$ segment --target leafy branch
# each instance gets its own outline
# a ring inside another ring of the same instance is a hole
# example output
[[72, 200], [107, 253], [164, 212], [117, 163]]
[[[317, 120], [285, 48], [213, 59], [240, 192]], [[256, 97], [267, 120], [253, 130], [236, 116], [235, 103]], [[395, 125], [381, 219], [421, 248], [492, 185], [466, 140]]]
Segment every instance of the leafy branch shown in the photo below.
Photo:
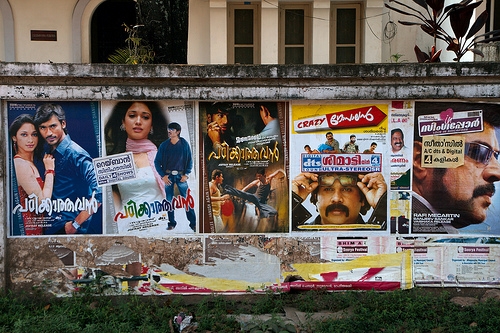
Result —
[[[426, 33], [434, 38], [433, 45], [429, 54], [425, 53], [415, 46], [415, 51], [418, 62], [440, 62], [439, 56], [442, 50], [436, 51], [436, 44], [437, 40], [443, 40], [447, 45], [446, 50], [454, 52], [456, 56], [453, 61], [459, 61], [469, 51], [484, 57], [484, 55], [479, 49], [475, 48], [477, 44], [484, 43], [500, 39], [500, 30], [495, 30], [484, 34], [476, 35], [485, 24], [487, 20], [488, 14], [486, 10], [482, 12], [471, 26], [470, 24], [475, 8], [482, 4], [482, 0], [473, 3], [472, 0], [466, 0], [444, 7], [444, 0], [414, 0], [412, 1], [420, 7], [414, 8], [398, 0], [389, 0], [389, 3], [385, 3], [386, 7], [396, 12], [413, 18], [415, 20], [409, 21], [398, 21], [401, 25], [413, 26], [417, 25]], [[449, 20], [454, 36], [450, 35], [442, 26], [446, 20]]]
[[141, 25], [129, 26], [123, 22], [124, 29], [129, 35], [127, 39], [126, 38], [127, 47], [121, 48], [116, 49], [114, 53], [109, 56], [108, 59], [111, 63], [120, 64], [143, 64], [152, 63], [155, 57], [155, 53], [152, 48], [142, 43], [142, 38], [138, 37], [138, 28], [143, 26]]

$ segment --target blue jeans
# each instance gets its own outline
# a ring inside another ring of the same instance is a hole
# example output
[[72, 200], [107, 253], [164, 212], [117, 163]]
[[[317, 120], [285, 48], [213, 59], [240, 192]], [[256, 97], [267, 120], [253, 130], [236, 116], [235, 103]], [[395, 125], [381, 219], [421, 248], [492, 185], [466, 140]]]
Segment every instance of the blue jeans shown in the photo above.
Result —
[[[168, 177], [171, 183], [170, 185], [165, 185], [166, 198], [170, 203], [174, 196], [174, 184], [176, 184], [180, 195], [185, 198], [187, 194], [188, 186], [188, 182], [181, 182], [182, 174], [175, 175], [169, 175]], [[194, 209], [190, 208], [186, 213], [187, 218], [189, 221], [191, 229], [196, 230], [196, 217]], [[175, 214], [173, 210], [168, 212], [168, 216], [169, 220], [168, 225], [170, 227], [175, 227], [177, 223], [175, 220]]]

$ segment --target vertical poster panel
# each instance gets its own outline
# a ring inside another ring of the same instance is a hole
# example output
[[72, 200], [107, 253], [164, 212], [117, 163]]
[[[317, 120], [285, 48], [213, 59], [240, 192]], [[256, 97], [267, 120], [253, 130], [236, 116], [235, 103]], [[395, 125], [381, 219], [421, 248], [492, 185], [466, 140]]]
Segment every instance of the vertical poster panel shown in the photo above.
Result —
[[[159, 237], [174, 234], [191, 234], [196, 231], [197, 208], [197, 184], [194, 113], [192, 104], [176, 101], [150, 101], [144, 102], [124, 101], [120, 102], [110, 101], [103, 101], [101, 106], [102, 112], [103, 134], [105, 145], [105, 155], [98, 165], [102, 167], [98, 169], [99, 176], [103, 174], [103, 187], [107, 200], [106, 211], [106, 234], [153, 236]], [[135, 173], [133, 177], [124, 176]]]
[[404, 235], [409, 234], [410, 230], [411, 206], [411, 196], [409, 191], [391, 191], [390, 205], [391, 225], [390, 229], [392, 234]]
[[500, 106], [496, 104], [448, 102], [415, 102], [414, 153], [412, 192], [412, 213], [411, 234], [457, 234], [500, 235], [500, 196], [497, 192], [500, 175], [499, 150]]
[[102, 190], [98, 185], [92, 159], [100, 156], [100, 126], [97, 102], [66, 102], [62, 101], [52, 102], [13, 102], [7, 102], [7, 114], [9, 129], [6, 139], [10, 143], [7, 155], [10, 179], [9, 204], [9, 236], [57, 235], [70, 234], [102, 234]]
[[269, 233], [289, 231], [288, 204], [287, 156], [285, 152], [286, 135], [285, 130], [287, 115], [287, 103], [265, 102], [203, 102], [199, 104], [201, 129], [200, 141], [204, 151], [201, 155], [204, 181], [201, 186], [204, 197], [203, 213], [204, 218], [200, 226], [201, 233]]
[[413, 102], [407, 101], [392, 101], [390, 107], [390, 123], [389, 127], [390, 135], [390, 156], [391, 176], [390, 178], [391, 190], [410, 190], [412, 156], [413, 148], [407, 145], [413, 136], [413, 129], [414, 109]]
[[411, 250], [413, 253], [413, 275], [415, 284], [422, 286], [441, 286], [445, 278], [443, 275], [444, 251], [444, 247], [434, 244], [429, 244], [426, 238], [419, 239], [408, 237], [410, 238], [394, 238], [396, 250], [399, 253], [406, 250]]
[[290, 169], [292, 189], [292, 231], [311, 231], [324, 230], [360, 233], [367, 230], [382, 232], [387, 232], [387, 200], [390, 171], [387, 140], [388, 128], [388, 104], [379, 102], [372, 104], [346, 104], [340, 103], [319, 105], [315, 104], [304, 105], [297, 103], [292, 104], [292, 126], [290, 158]]

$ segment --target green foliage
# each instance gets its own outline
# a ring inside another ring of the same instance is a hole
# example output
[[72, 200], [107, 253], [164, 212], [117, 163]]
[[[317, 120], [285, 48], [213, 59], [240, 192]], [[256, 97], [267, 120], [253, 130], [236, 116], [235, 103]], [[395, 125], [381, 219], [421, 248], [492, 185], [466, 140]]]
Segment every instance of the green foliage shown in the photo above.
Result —
[[283, 312], [283, 308], [285, 305], [287, 295], [280, 292], [275, 292], [269, 289], [268, 288], [263, 296], [258, 298], [253, 305], [251, 313], [256, 314], [275, 314], [281, 312]]
[[406, 62], [406, 60], [401, 60], [404, 55], [399, 53], [395, 53], [397, 54], [392, 54], [391, 57], [391, 62], [397, 63]]
[[[180, 312], [193, 315], [197, 325], [196, 332], [219, 332], [223, 333], [252, 332], [284, 333], [289, 332], [325, 333], [336, 332], [348, 333], [377, 332], [449, 333], [470, 332], [497, 332], [500, 325], [500, 301], [491, 300], [467, 307], [462, 307], [450, 302], [451, 295], [445, 291], [439, 292], [416, 288], [411, 290], [387, 292], [337, 292], [315, 291], [293, 294], [267, 293], [259, 295], [246, 295], [236, 300], [231, 296], [217, 295], [198, 296], [201, 300], [188, 303], [182, 296], [157, 296], [147, 297], [134, 295], [115, 297], [84, 294], [61, 298], [40, 294], [16, 294], [9, 292], [0, 293], [0, 332], [34, 332], [95, 333], [133, 332], [142, 333], [171, 332], [170, 321]], [[306, 314], [307, 323], [298, 328], [283, 319], [283, 306], [295, 307]], [[268, 320], [252, 320], [242, 327], [234, 317], [239, 314], [248, 314], [256, 311], [272, 315]], [[346, 315], [336, 319], [314, 320], [312, 314], [320, 310], [341, 311], [347, 310]]]
[[137, 15], [139, 23], [144, 25], [140, 32], [140, 36], [152, 46], [155, 54], [155, 63], [170, 64], [187, 64], [187, 58], [188, 20], [188, 11], [189, 1], [185, 0], [136, 0], [138, 10]]
[[123, 48], [116, 49], [114, 53], [109, 56], [108, 59], [111, 63], [118, 64], [144, 64], [153, 63], [155, 56], [153, 49], [147, 45], [144, 44], [143, 39], [138, 37], [138, 29], [142, 26], [138, 25], [131, 27], [124, 23], [123, 24], [126, 32], [128, 33], [129, 37], [126, 39], [127, 47]]
[[296, 326], [290, 323], [286, 323], [282, 318], [272, 316], [273, 317], [265, 321], [259, 321], [253, 322], [247, 325], [242, 330], [243, 332], [256, 333], [294, 333], [297, 331]]
[[[482, 52], [474, 47], [479, 43], [483, 43], [498, 39], [500, 33], [500, 29], [484, 34], [477, 35], [487, 21], [488, 14], [486, 10], [482, 12], [471, 25], [471, 21], [475, 10], [483, 1], [464, 0], [444, 7], [445, 0], [413, 0], [415, 7], [408, 5], [402, 1], [396, 0], [388, 0], [391, 2], [385, 4], [386, 7], [396, 12], [410, 17], [412, 21], [398, 21], [400, 24], [410, 26], [419, 26], [424, 32], [433, 37], [434, 41], [429, 54], [420, 50], [419, 46], [415, 46], [415, 51], [418, 62], [440, 62], [439, 58], [441, 51], [436, 50], [436, 40], [441, 40], [445, 42], [447, 46], [446, 50], [454, 52], [456, 56], [455, 61], [459, 61], [468, 51], [483, 56]], [[446, 21], [449, 21], [453, 34], [448, 33], [443, 27]]]
[[235, 332], [235, 329], [239, 328], [239, 325], [234, 318], [228, 315], [233, 314], [234, 309], [238, 308], [234, 302], [221, 295], [212, 295], [204, 298], [201, 302], [197, 304], [195, 311], [192, 312], [185, 308], [181, 310], [186, 313], [190, 313], [195, 316], [195, 320], [198, 325], [198, 329], [203, 332], [207, 331], [220, 332]]

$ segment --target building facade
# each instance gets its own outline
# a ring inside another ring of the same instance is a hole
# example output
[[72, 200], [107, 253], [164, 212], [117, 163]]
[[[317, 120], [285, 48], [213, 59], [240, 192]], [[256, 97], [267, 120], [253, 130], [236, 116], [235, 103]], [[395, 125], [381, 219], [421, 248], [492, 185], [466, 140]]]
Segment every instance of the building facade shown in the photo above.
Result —
[[[415, 27], [404, 27], [397, 23], [402, 17], [398, 13], [389, 11], [381, 0], [346, 1], [342, 0], [286, 1], [269, 0], [261, 1], [202, 0], [189, 0], [188, 64], [285, 64], [290, 63], [301, 64], [381, 63], [395, 62], [393, 55], [400, 55], [399, 61], [415, 61], [413, 47], [418, 44], [422, 50], [431, 46], [432, 39]], [[136, 24], [133, 20], [134, 1], [72, 0], [47, 0], [29, 4], [24, 0], [0, 0], [0, 60], [11, 62], [34, 62], [81, 63], [102, 62], [107, 56], [95, 56], [99, 49], [105, 49], [114, 43], [124, 41], [121, 23]], [[486, 29], [493, 30], [497, 24], [495, 1], [485, 1], [476, 10], [477, 14], [488, 8], [491, 14]], [[451, 61], [452, 56], [443, 53], [442, 61]], [[473, 60], [471, 56], [463, 60]]]

